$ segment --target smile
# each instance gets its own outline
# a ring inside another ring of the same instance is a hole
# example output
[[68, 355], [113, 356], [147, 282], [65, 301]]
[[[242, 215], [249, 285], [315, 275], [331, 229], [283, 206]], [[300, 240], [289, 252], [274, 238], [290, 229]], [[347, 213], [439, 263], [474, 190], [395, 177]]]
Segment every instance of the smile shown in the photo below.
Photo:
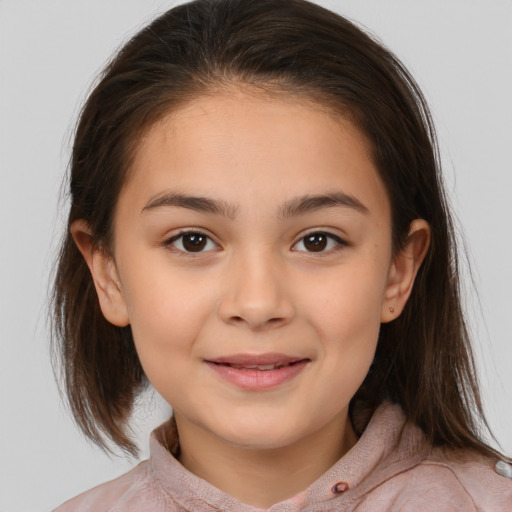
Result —
[[278, 354], [268, 354], [259, 356], [239, 355], [204, 361], [214, 371], [217, 376], [235, 386], [242, 389], [256, 391], [265, 390], [279, 386], [289, 381], [301, 373], [306, 367], [311, 360], [307, 358], [295, 358]]
[[266, 371], [279, 369], [296, 364], [301, 361], [291, 362], [293, 363], [283, 364], [278, 364], [256, 365], [245, 365], [225, 363], [213, 363], [215, 364], [219, 364], [224, 366], [228, 366], [235, 369], [240, 370], [252, 370], [256, 369], [262, 371]]

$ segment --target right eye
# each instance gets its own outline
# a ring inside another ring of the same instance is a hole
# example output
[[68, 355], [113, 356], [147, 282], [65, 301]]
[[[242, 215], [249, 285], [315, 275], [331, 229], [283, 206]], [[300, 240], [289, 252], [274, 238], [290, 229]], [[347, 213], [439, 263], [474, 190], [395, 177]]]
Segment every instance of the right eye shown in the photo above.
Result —
[[172, 237], [165, 242], [165, 246], [170, 246], [179, 251], [186, 253], [199, 253], [218, 249], [218, 246], [206, 235], [204, 233], [192, 231], [184, 232]]

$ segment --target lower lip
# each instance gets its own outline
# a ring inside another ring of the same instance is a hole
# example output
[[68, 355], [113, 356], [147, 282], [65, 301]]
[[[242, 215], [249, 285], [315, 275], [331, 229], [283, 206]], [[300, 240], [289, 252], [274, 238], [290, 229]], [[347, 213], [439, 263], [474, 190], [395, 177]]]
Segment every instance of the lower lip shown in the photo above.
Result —
[[298, 375], [308, 364], [309, 360], [303, 360], [291, 365], [285, 366], [279, 369], [271, 370], [243, 369], [236, 369], [232, 367], [206, 361], [206, 364], [219, 376], [224, 380], [240, 388], [247, 390], [259, 391], [273, 388], [283, 384]]

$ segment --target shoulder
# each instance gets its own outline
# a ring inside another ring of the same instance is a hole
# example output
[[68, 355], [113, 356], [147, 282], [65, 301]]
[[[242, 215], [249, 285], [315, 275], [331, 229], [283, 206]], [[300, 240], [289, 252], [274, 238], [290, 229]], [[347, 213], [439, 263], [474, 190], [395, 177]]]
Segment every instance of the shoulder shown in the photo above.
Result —
[[502, 475], [496, 469], [497, 460], [467, 451], [456, 452], [440, 450], [433, 450], [432, 455], [425, 460], [418, 469], [427, 477], [429, 476], [441, 486], [445, 478], [450, 480], [452, 486], [462, 495], [466, 495], [474, 506], [475, 510], [504, 510], [512, 510], [512, 478]]
[[158, 486], [153, 478], [149, 461], [144, 461], [127, 473], [113, 480], [100, 485], [81, 494], [59, 506], [54, 512], [127, 512], [143, 510], [153, 512], [158, 512], [165, 510], [160, 504], [162, 500], [159, 495]]
[[[424, 512], [512, 512], [512, 466], [502, 461], [496, 468], [497, 459], [481, 455], [470, 449], [458, 450], [432, 446], [419, 427], [407, 421], [401, 408], [395, 404], [384, 403], [374, 414], [359, 441], [348, 456], [356, 472], [349, 484], [354, 484], [345, 496], [353, 505], [352, 509], [361, 512], [371, 512], [385, 510], [389, 512], [411, 512], [420, 510]], [[364, 466], [362, 479], [358, 478], [357, 470], [358, 466]], [[342, 476], [351, 470], [343, 468]]]
[[477, 511], [481, 512], [512, 511], [512, 478], [503, 475], [496, 471], [496, 460], [466, 451], [457, 452], [434, 449], [432, 453], [420, 463], [401, 473], [396, 474], [381, 486], [381, 491], [387, 494], [391, 491], [396, 496], [395, 500], [396, 510], [430, 510], [438, 512], [451, 511]]

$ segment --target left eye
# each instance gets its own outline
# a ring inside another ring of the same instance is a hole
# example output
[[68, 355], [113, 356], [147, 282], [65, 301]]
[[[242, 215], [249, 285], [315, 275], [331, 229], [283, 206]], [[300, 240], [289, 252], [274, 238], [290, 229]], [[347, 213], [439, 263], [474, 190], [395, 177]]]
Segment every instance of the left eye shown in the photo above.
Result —
[[209, 237], [202, 233], [198, 232], [187, 232], [174, 236], [165, 243], [180, 251], [188, 253], [196, 253], [208, 251], [216, 249], [217, 246]]
[[307, 235], [301, 239], [293, 246], [293, 250], [311, 252], [325, 252], [342, 245], [346, 245], [342, 239], [332, 234], [323, 232], [315, 232]]

